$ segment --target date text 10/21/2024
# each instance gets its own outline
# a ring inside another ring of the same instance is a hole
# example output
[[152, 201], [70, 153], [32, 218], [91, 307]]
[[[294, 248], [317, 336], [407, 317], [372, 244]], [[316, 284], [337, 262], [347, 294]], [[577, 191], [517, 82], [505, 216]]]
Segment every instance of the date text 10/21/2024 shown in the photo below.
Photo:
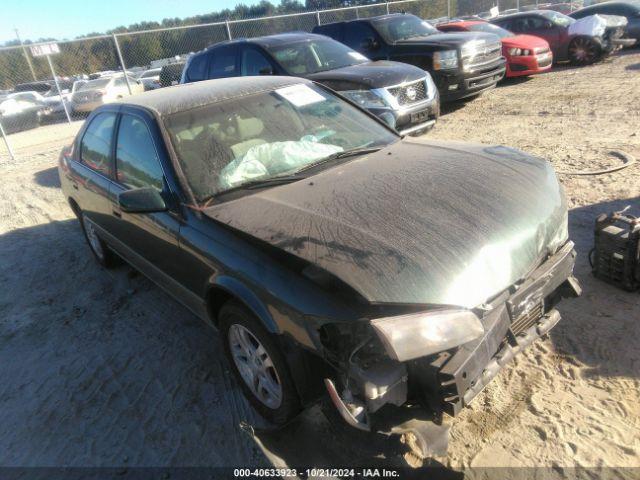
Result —
[[256, 469], [238, 468], [234, 470], [234, 477], [239, 478], [265, 478], [269, 477], [284, 478], [298, 478], [300, 475], [303, 478], [332, 478], [336, 477], [341, 478], [400, 478], [400, 472], [394, 469], [380, 468], [362, 468], [358, 469], [352, 468], [308, 468], [304, 469], [286, 468], [260, 468]]

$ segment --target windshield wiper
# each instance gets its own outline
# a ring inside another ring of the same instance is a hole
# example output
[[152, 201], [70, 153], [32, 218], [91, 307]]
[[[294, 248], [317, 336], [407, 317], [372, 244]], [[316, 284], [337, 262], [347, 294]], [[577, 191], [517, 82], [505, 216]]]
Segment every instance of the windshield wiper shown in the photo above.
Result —
[[212, 200], [219, 196], [223, 196], [229, 193], [242, 190], [248, 190], [284, 184], [299, 180], [305, 177], [295, 174], [291, 175], [284, 175], [267, 178], [248, 181], [206, 197], [200, 201], [200, 205], [203, 205], [205, 208], [211, 204]]
[[373, 153], [378, 151], [383, 147], [359, 147], [357, 148], [349, 149], [334, 153], [315, 162], [309, 164], [295, 171], [294, 175], [301, 173], [314, 168], [318, 166], [332, 161], [338, 159], [346, 158], [351, 156], [367, 154], [368, 153]]
[[334, 160], [362, 154], [372, 153], [378, 151], [384, 147], [360, 147], [337, 152], [305, 166], [297, 170], [292, 173], [268, 178], [251, 180], [208, 196], [201, 200], [200, 204], [205, 208], [210, 205], [213, 199], [236, 191], [256, 189], [289, 183], [303, 179], [306, 175], [300, 175], [304, 172], [323, 164]]

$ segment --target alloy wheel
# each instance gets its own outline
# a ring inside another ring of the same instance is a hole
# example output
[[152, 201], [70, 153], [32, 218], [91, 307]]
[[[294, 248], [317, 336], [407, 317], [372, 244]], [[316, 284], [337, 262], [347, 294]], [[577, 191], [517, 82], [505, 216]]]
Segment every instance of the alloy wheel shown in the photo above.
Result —
[[83, 224], [89, 244], [92, 249], [96, 255], [100, 260], [104, 260], [105, 256], [103, 248], [102, 243], [96, 232], [93, 222], [84, 215], [82, 217]]
[[570, 49], [570, 55], [577, 63], [581, 64], [585, 64], [592, 63], [595, 59], [597, 54], [595, 45], [589, 39], [581, 38], [576, 38], [572, 43]]
[[282, 403], [283, 393], [281, 381], [270, 356], [258, 339], [244, 326], [237, 324], [233, 324], [229, 327], [228, 340], [232, 358], [244, 382], [259, 401], [271, 409], [278, 409]]

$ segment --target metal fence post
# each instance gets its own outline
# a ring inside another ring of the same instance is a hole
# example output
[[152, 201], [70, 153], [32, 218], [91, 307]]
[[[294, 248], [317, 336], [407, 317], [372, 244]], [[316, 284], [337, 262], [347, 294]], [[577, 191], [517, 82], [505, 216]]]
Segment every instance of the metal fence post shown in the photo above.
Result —
[[388, 14], [390, 13], [389, 2], [386, 2], [386, 13]]
[[116, 34], [112, 35], [121, 67], [129, 93], [131, 96], [133, 94], [131, 88], [126, 70], [126, 68], [119, 45]]
[[21, 47], [25, 58], [27, 62], [34, 81], [34, 82], [37, 81], [37, 77], [31, 60], [27, 52], [27, 50], [20, 36], [17, 28], [14, 29], [17, 39]]
[[356, 18], [358, 19], [360, 18], [359, 15], [359, 11], [357, 5], [355, 9], [356, 14]]
[[56, 88], [61, 100], [65, 114], [67, 118], [69, 124], [72, 122], [67, 106], [66, 102], [62, 94], [59, 83], [50, 55], [46, 55], [47, 60], [53, 77]]
[[225, 23], [228, 40], [232, 40], [232, 36], [229, 21], [227, 20], [225, 20]]
[[447, 0], [447, 17], [450, 18], [451, 18], [451, 0]]
[[316, 18], [317, 26], [320, 26], [321, 24], [320, 12], [317, 9], [316, 12]]
[[11, 160], [15, 162], [15, 157], [8, 140], [6, 136], [5, 131], [3, 127], [1, 121], [0, 123], [0, 133], [2, 136], [7, 149]]

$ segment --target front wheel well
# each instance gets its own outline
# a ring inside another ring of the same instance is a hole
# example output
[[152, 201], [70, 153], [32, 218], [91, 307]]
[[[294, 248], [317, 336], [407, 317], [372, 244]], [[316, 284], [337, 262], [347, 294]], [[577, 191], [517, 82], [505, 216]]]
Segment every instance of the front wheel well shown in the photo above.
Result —
[[219, 287], [211, 287], [207, 293], [206, 302], [208, 314], [211, 321], [217, 328], [219, 323], [218, 315], [223, 305], [231, 300], [236, 300], [242, 303], [236, 296], [224, 289]]

